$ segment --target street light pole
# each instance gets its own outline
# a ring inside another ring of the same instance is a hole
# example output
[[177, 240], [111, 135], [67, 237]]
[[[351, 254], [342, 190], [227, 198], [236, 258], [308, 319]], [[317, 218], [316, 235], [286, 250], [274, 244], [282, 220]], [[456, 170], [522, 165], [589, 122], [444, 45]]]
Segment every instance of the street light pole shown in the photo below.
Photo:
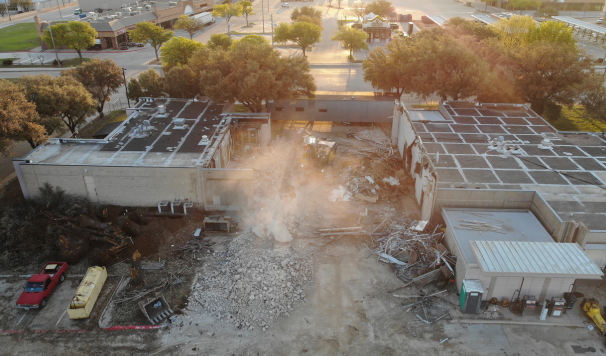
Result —
[[62, 16], [59, 3], [58, 0], [57, 1], [58, 8], [60, 15], [60, 16], [62, 20]]
[[263, 23], [263, 33], [265, 33], [265, 29], [264, 16], [264, 11], [263, 7], [264, 5], [263, 0], [261, 0], [262, 4], [262, 17], [263, 21], [262, 19]]
[[52, 31], [52, 23], [49, 23], [49, 30], [51, 37], [52, 42], [54, 50], [55, 50], [56, 60], [59, 67], [61, 68], [61, 63], [58, 56], [57, 49], [55, 44], [54, 37]]
[[125, 75], [125, 68], [122, 68], [123, 72], [124, 83], [126, 92], [128, 106], [130, 109], [130, 104], [128, 91], [126, 78]]
[[270, 15], [271, 22], [271, 26], [272, 32], [271, 31], [272, 37], [272, 47], [274, 44], [274, 27], [273, 18], [273, 14]]

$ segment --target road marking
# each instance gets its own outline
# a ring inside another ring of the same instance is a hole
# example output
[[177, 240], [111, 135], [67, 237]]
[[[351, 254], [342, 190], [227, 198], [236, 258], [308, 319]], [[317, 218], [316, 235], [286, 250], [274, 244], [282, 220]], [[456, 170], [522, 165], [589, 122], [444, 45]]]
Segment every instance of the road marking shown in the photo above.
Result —
[[28, 309], [26, 312], [25, 310], [25, 312], [19, 321], [16, 325], [20, 325], [19, 324], [27, 314], [29, 311]]
[[61, 316], [57, 322], [56, 324], [57, 326], [60, 321], [61, 321], [67, 310], [68, 309], [64, 310], [63, 314]]

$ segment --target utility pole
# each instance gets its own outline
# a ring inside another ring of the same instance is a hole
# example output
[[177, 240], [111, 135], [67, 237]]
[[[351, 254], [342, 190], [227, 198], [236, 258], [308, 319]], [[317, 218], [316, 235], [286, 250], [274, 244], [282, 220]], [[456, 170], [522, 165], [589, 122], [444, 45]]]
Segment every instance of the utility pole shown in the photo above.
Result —
[[273, 14], [270, 15], [271, 21], [271, 25], [272, 33], [271, 31], [272, 37], [272, 47], [274, 44], [274, 27], [273, 18]]
[[57, 1], [58, 8], [60, 15], [60, 16], [62, 20], [62, 16], [59, 3], [58, 0]]
[[52, 43], [55, 51], [56, 59], [58, 65], [61, 69], [61, 64], [58, 56], [57, 49], [55, 44], [54, 37], [52, 31], [52, 23], [49, 23], [49, 30], [51, 37]]
[[126, 92], [128, 106], [130, 109], [130, 104], [128, 91], [126, 78], [125, 75], [125, 68], [122, 68], [123, 72], [124, 83]]
[[263, 21], [262, 19], [263, 23], [263, 33], [265, 33], [265, 29], [264, 16], [264, 11], [263, 7], [264, 5], [263, 0], [261, 0], [262, 4], [262, 17]]

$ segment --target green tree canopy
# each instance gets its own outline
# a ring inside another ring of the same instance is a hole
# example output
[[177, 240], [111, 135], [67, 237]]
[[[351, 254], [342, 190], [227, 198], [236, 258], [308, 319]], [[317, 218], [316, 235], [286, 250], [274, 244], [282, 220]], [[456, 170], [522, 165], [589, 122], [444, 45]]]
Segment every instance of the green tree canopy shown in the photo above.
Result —
[[193, 35], [200, 31], [204, 28], [205, 25], [200, 18], [192, 18], [187, 15], [181, 15], [178, 19], [174, 26], [174, 30], [182, 30], [186, 32], [190, 35], [190, 39], [193, 39]]
[[[98, 35], [96, 30], [87, 22], [73, 21], [66, 23], [61, 23], [51, 26], [56, 47], [66, 46], [74, 50], [78, 53], [81, 63], [83, 60], [81, 51], [89, 47], [93, 46]], [[53, 45], [49, 29], [48, 28], [43, 32], [42, 39], [50, 48], [54, 48]]]
[[244, 0], [237, 2], [237, 6], [239, 6], [240, 14], [245, 17], [246, 21], [246, 26], [250, 26], [249, 25], [248, 17], [255, 14], [252, 2]]
[[224, 50], [228, 50], [227, 49], [230, 45], [230, 40], [228, 34], [216, 33], [212, 34], [208, 42], [207, 43], [207, 47], [210, 49], [214, 50], [220, 48]]
[[509, 19], [501, 19], [492, 25], [499, 36], [499, 43], [508, 50], [519, 46], [525, 42], [530, 32], [537, 27], [537, 23], [529, 16], [513, 16]]
[[467, 20], [460, 17], [455, 17], [447, 20], [445, 24], [445, 28], [451, 30], [454, 34], [458, 36], [462, 35], [474, 37], [477, 41], [487, 40], [492, 38], [496, 38], [500, 35], [496, 31], [493, 26], [487, 26], [483, 24], [478, 23], [474, 21]]
[[130, 31], [129, 35], [132, 40], [136, 42], [145, 43], [149, 44], [153, 47], [155, 51], [156, 59], [159, 60], [158, 54], [158, 50], [162, 44], [169, 40], [174, 34], [174, 32], [169, 30], [165, 30], [161, 27], [151, 23], [147, 22], [141, 22], [136, 25], [134, 30]]
[[549, 20], [551, 21], [544, 21], [537, 26], [530, 29], [528, 34], [525, 38], [525, 42], [529, 43], [538, 42], [556, 43], [565, 46], [572, 46], [576, 48], [577, 43], [573, 36], [573, 30], [564, 23], [557, 21]]
[[539, 0], [511, 0], [509, 3], [513, 10], [520, 10], [521, 14], [521, 10], [530, 9], [536, 9], [541, 5], [541, 1]]
[[224, 4], [215, 5], [212, 14], [215, 17], [221, 17], [225, 19], [228, 25], [232, 17], [242, 16], [242, 9], [239, 5], [235, 5], [230, 3], [226, 3]]
[[285, 23], [280, 23], [274, 31], [274, 41], [279, 43], [292, 42], [298, 45], [302, 50], [304, 58], [306, 48], [320, 41], [322, 32], [322, 28], [315, 24], [307, 22], [296, 22], [291, 24]]
[[6, 157], [10, 156], [12, 153], [11, 149], [15, 141], [28, 141], [33, 149], [39, 144], [44, 142], [47, 138], [45, 130], [43, 126], [36, 123], [38, 117], [35, 104], [27, 101], [22, 88], [17, 85], [6, 80], [0, 79], [0, 154]]
[[[238, 101], [249, 108], [253, 112], [260, 112], [263, 107], [263, 103], [269, 100], [277, 100], [302, 95], [313, 97], [316, 87], [313, 78], [309, 72], [309, 64], [304, 57], [283, 58], [272, 46], [266, 43], [252, 43], [248, 41], [238, 41], [226, 51], [211, 51], [207, 59], [199, 58], [200, 63], [205, 61], [204, 68], [201, 72], [200, 85], [201, 91], [217, 102], [228, 101], [232, 102]], [[195, 57], [204, 57], [197, 54], [192, 59], [192, 63], [199, 60]]]
[[390, 1], [386, 0], [374, 0], [366, 5], [365, 14], [373, 13], [384, 18], [385, 18], [391, 13], [395, 11], [395, 9]]
[[161, 59], [164, 66], [169, 67], [183, 65], [187, 64], [190, 57], [197, 51], [204, 46], [204, 44], [184, 37], [173, 37], [161, 46]]
[[137, 103], [141, 97], [145, 96], [143, 92], [143, 90], [141, 86], [136, 78], [131, 78], [127, 85], [128, 92], [127, 96], [129, 100], [133, 100]]
[[390, 92], [394, 91], [398, 99], [404, 93], [411, 93], [414, 84], [410, 78], [415, 74], [415, 62], [410, 60], [414, 54], [412, 42], [409, 38], [396, 38], [384, 47], [378, 47], [369, 52], [367, 58], [362, 64], [364, 72], [364, 80], [372, 85], [376, 89], [386, 92]]
[[47, 88], [46, 95], [53, 96], [57, 112], [65, 124], [73, 134], [76, 133], [78, 126], [84, 122], [87, 117], [94, 114], [97, 105], [91, 94], [86, 89], [82, 83], [78, 82], [75, 78], [67, 76], [54, 78], [54, 86]]
[[193, 98], [200, 92], [198, 77], [188, 65], [171, 68], [164, 78], [164, 91], [172, 98], [184, 98], [188, 99]]
[[83, 84], [86, 89], [91, 93], [93, 98], [97, 103], [97, 111], [102, 119], [103, 115], [104, 106], [111, 94], [119, 92], [117, 91], [124, 83], [122, 68], [116, 64], [112, 59], [101, 59], [95, 58], [88, 62], [85, 62], [77, 67], [62, 71], [62, 76], [71, 76]]
[[309, 22], [318, 25], [322, 27], [322, 11], [318, 10], [312, 6], [304, 6], [300, 8], [295, 8], [291, 14], [291, 20], [294, 22]]
[[138, 80], [140, 85], [143, 90], [144, 96], [151, 97], [162, 97], [163, 82], [163, 78], [152, 68], [147, 70], [140, 73]]
[[44, 127], [48, 135], [52, 135], [54, 131], [60, 128], [63, 124], [55, 105], [55, 101], [51, 90], [50, 95], [44, 95], [50, 92], [46, 89], [54, 87], [54, 78], [48, 74], [40, 74], [35, 76], [29, 75], [21, 76], [18, 81], [19, 86], [24, 89], [24, 93], [28, 101], [34, 103], [39, 116], [36, 122]]
[[353, 52], [364, 49], [368, 49], [367, 41], [368, 35], [365, 31], [354, 28], [347, 26], [342, 26], [333, 36], [331, 39], [342, 43], [344, 47], [350, 51], [349, 57], [353, 59]]

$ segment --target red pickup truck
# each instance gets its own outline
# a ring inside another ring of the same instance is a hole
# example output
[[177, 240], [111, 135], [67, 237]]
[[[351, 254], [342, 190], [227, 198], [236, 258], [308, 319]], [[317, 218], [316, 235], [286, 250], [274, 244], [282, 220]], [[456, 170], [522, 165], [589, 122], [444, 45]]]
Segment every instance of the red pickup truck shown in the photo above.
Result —
[[24, 288], [24, 290], [16, 303], [18, 308], [23, 308], [27, 310], [31, 308], [42, 308], [46, 306], [49, 297], [59, 283], [65, 281], [65, 274], [68, 268], [67, 262], [49, 262], [36, 274], [32, 275]]

